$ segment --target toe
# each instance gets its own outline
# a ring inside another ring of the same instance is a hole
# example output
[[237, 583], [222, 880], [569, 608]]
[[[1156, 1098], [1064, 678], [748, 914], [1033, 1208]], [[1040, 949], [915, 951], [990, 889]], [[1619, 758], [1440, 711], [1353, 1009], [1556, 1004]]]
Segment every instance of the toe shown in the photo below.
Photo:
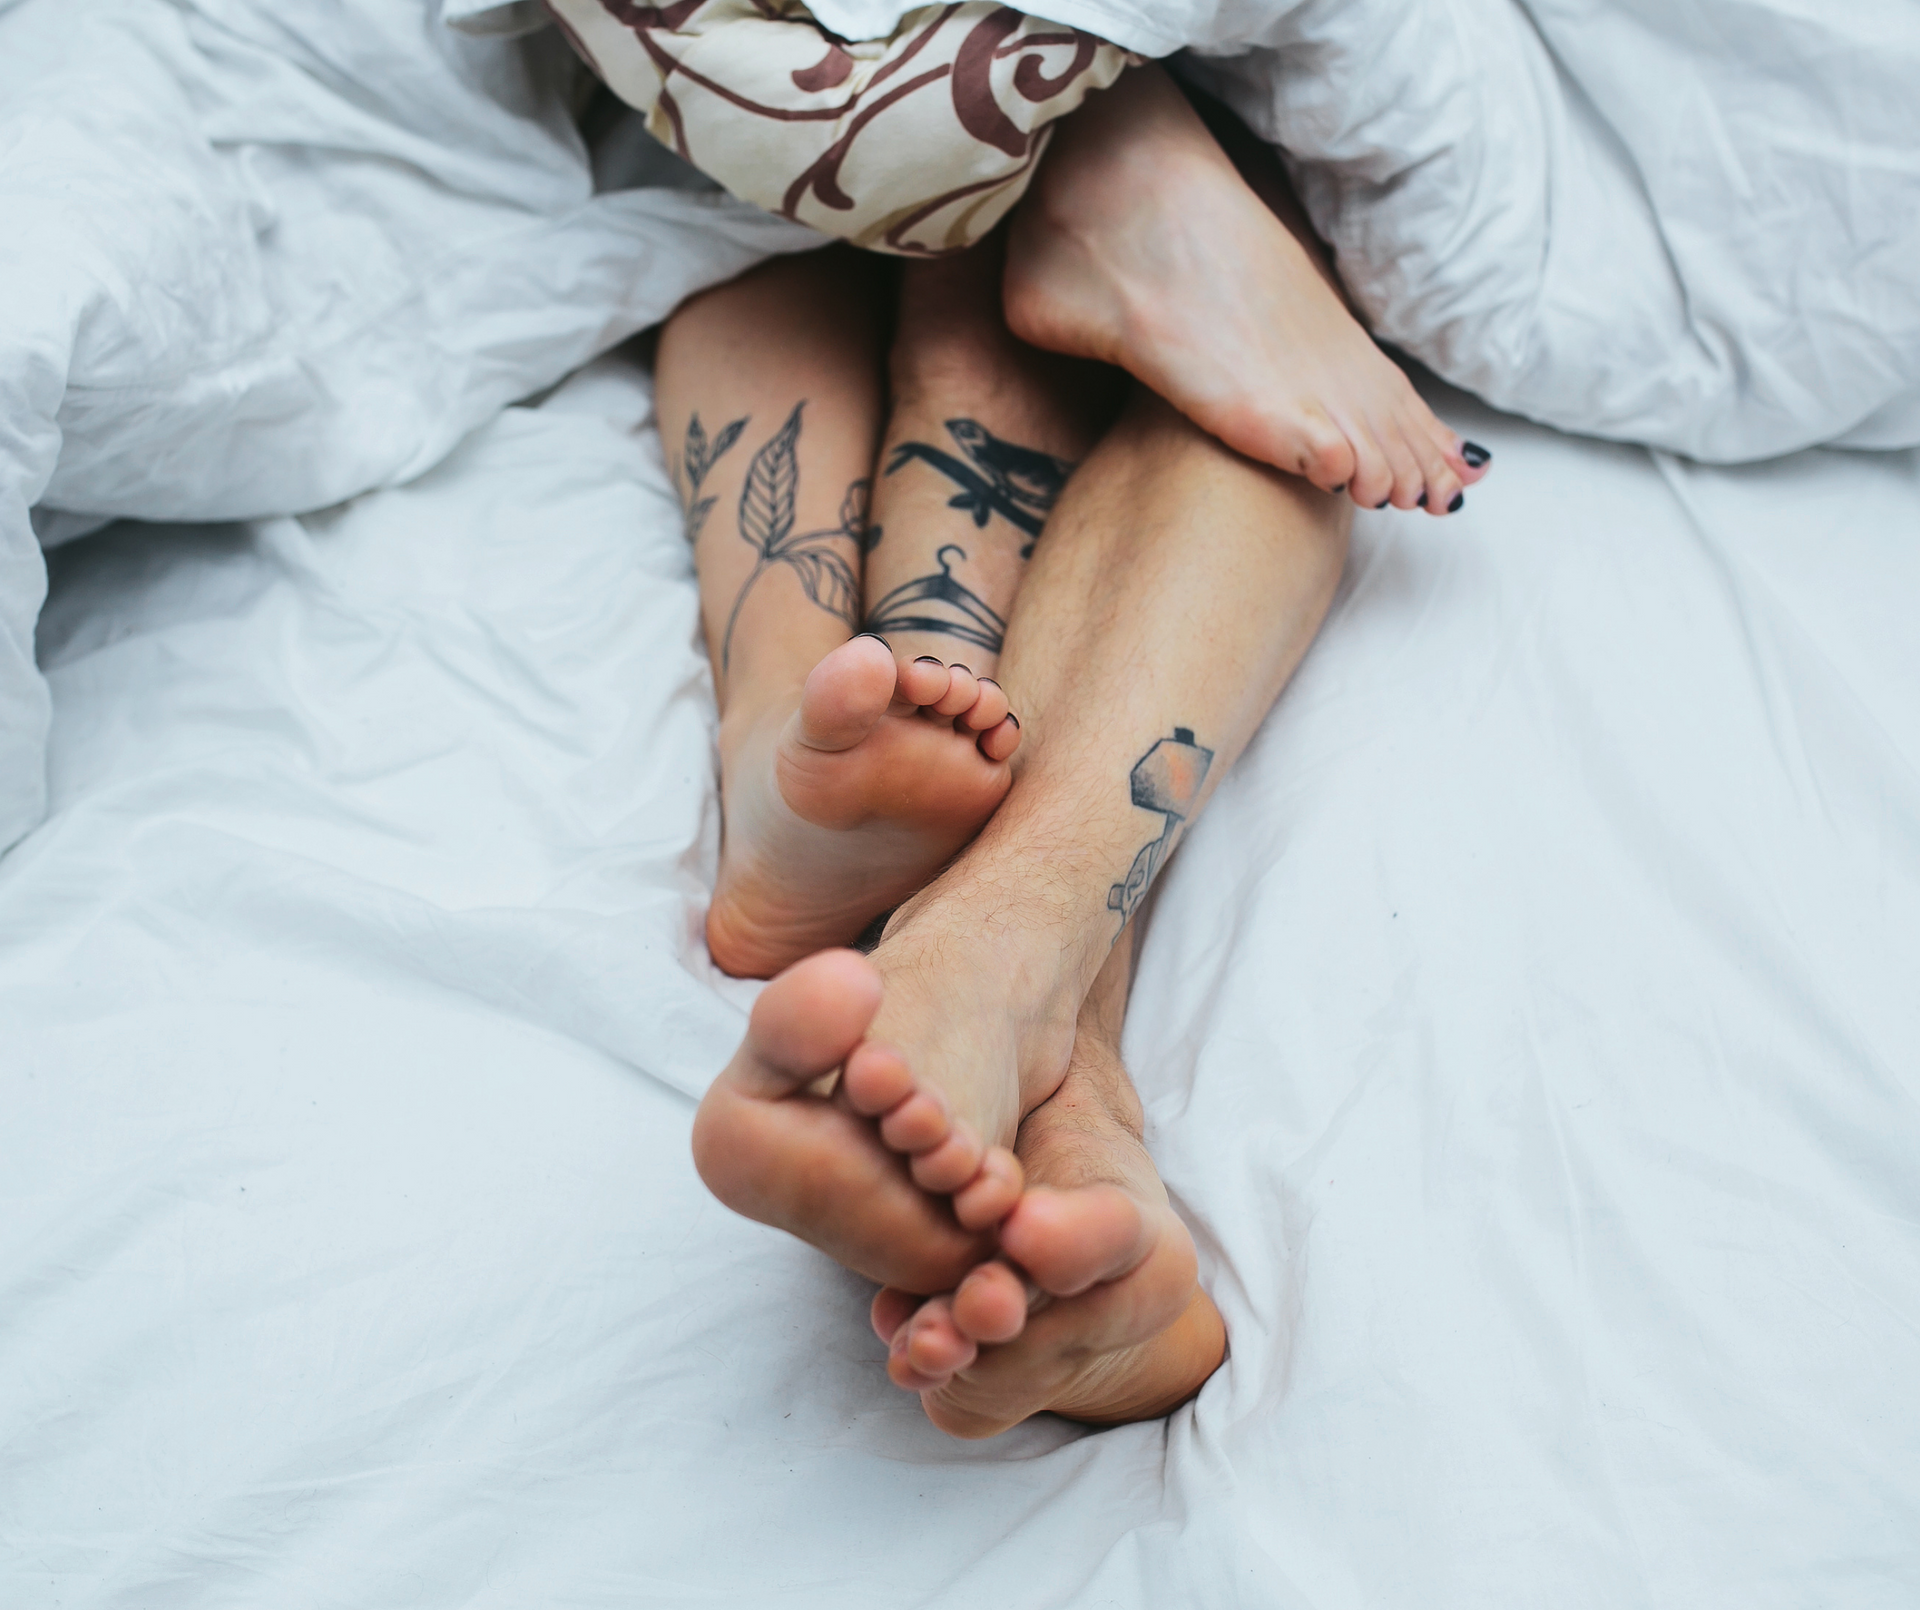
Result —
[[920, 656], [899, 670], [897, 694], [899, 698], [910, 705], [928, 707], [947, 693], [951, 679], [946, 663], [932, 656]]
[[1346, 491], [1356, 505], [1366, 508], [1381, 506], [1392, 499], [1395, 489], [1395, 476], [1387, 458], [1371, 434], [1356, 430], [1353, 434], [1356, 469]]
[[999, 725], [1009, 713], [1009, 704], [1003, 688], [991, 678], [982, 677], [977, 679], [978, 693], [973, 705], [961, 714], [960, 723], [966, 730], [976, 733], [984, 733]]
[[1406, 439], [1409, 451], [1418, 457], [1422, 482], [1427, 498], [1425, 507], [1430, 515], [1441, 515], [1452, 511], [1455, 499], [1462, 491], [1461, 481], [1450, 463], [1430, 439], [1416, 433], [1410, 433]]
[[1397, 508], [1407, 509], [1423, 505], [1422, 498], [1426, 491], [1426, 479], [1424, 467], [1396, 426], [1382, 433], [1381, 450], [1392, 477], [1390, 500]]
[[978, 1354], [978, 1346], [955, 1326], [948, 1298], [936, 1297], [922, 1304], [906, 1325], [896, 1332], [890, 1344], [889, 1374], [897, 1383], [919, 1392], [940, 1386], [957, 1371], [972, 1363]]
[[951, 1299], [952, 1319], [960, 1332], [979, 1344], [1000, 1345], [1017, 1338], [1026, 1323], [1029, 1299], [1026, 1283], [1005, 1263], [997, 1260], [978, 1266], [965, 1277]]
[[1043, 1290], [1061, 1297], [1076, 1295], [1099, 1282], [1115, 1280], [1139, 1264], [1152, 1249], [1152, 1229], [1133, 1197], [1113, 1185], [1095, 1184], [1067, 1191], [1035, 1186], [1027, 1192], [1001, 1225], [1000, 1242], [1007, 1255], [1020, 1264]]
[[1024, 1186], [1024, 1172], [1016, 1157], [1004, 1147], [990, 1147], [977, 1174], [954, 1195], [953, 1207], [957, 1220], [968, 1230], [983, 1230], [1002, 1220], [1019, 1199]]
[[1340, 491], [1348, 486], [1359, 467], [1355, 446], [1335, 422], [1316, 406], [1303, 409], [1293, 424], [1291, 462], [1275, 459], [1276, 466], [1299, 475], [1323, 491]]
[[973, 706], [979, 695], [979, 684], [971, 669], [963, 664], [955, 663], [949, 667], [949, 684], [946, 692], [929, 707], [932, 713], [945, 718], [958, 717]]
[[763, 989], [751, 1012], [745, 1044], [720, 1078], [744, 1094], [780, 1098], [844, 1064], [879, 1009], [882, 993], [881, 976], [870, 960], [853, 950], [823, 951], [789, 967]]
[[954, 1121], [946, 1138], [931, 1149], [911, 1155], [910, 1169], [913, 1179], [923, 1190], [938, 1194], [954, 1193], [970, 1183], [980, 1170], [984, 1157], [984, 1148], [970, 1126], [960, 1121]]
[[805, 683], [794, 729], [802, 745], [818, 750], [835, 751], [849, 749], [866, 737], [886, 712], [895, 694], [896, 670], [892, 651], [877, 637], [862, 634], [828, 653], [814, 668]]
[[924, 1299], [894, 1287], [883, 1286], [875, 1294], [870, 1309], [870, 1321], [877, 1336], [884, 1344], [890, 1344], [898, 1331], [909, 1319]]
[[880, 1120], [880, 1133], [883, 1143], [894, 1151], [914, 1155], [929, 1152], [947, 1140], [951, 1131], [951, 1118], [946, 1102], [937, 1090], [915, 1090]]
[[1010, 713], [996, 726], [981, 735], [978, 746], [986, 758], [997, 763], [1006, 761], [1019, 747], [1021, 740], [1021, 729], [1018, 717]]
[[913, 1079], [904, 1057], [892, 1047], [870, 1042], [859, 1046], [846, 1060], [839, 1091], [853, 1111], [864, 1117], [878, 1117], [900, 1106], [914, 1091]]

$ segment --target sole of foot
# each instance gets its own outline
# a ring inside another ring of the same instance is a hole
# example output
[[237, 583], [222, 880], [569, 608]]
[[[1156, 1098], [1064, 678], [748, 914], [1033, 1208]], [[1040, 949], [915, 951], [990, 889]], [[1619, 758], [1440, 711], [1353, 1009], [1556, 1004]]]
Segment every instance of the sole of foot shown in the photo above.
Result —
[[998, 684], [928, 657], [900, 665], [883, 639], [863, 634], [827, 653], [797, 691], [756, 706], [738, 699], [722, 723], [724, 826], [720, 870], [705, 927], [715, 964], [734, 976], [765, 978], [827, 946], [851, 943], [874, 918], [922, 886], [977, 832], [1011, 784], [1010, 758], [1020, 743], [1019, 724]]
[[1369, 507], [1423, 508], [1436, 515], [1454, 512], [1487, 469], [1487, 450], [1463, 441], [1436, 418], [1407, 378], [1358, 323], [1309, 250], [1252, 189], [1172, 81], [1157, 67], [1134, 68], [1063, 124], [1009, 232], [1004, 294], [1008, 324], [1031, 345], [1120, 366], [1235, 450]]
[[985, 1144], [971, 1127], [954, 1117], [946, 1099], [920, 1082], [897, 1049], [867, 1038], [884, 990], [873, 962], [851, 950], [829, 950], [798, 963], [766, 985], [752, 1011], [745, 1041], [698, 1107], [693, 1129], [693, 1154], [701, 1178], [722, 1202], [745, 1216], [793, 1233], [852, 1270], [895, 1289], [925, 1293], [949, 1290], [994, 1250], [993, 1230], [1021, 1197], [1024, 1175], [1007, 1149]]
[[951, 1293], [926, 1300], [900, 1289], [883, 1289], [873, 1301], [873, 1327], [889, 1348], [888, 1372], [895, 1384], [918, 1393], [929, 1419], [963, 1439], [993, 1436], [1042, 1411], [1100, 1425], [1162, 1417], [1194, 1395], [1224, 1359], [1226, 1334], [1217, 1310], [1197, 1283], [1194, 1243], [1172, 1208], [1134, 1127], [1107, 1094], [1115, 1074], [1124, 1079], [1112, 1046], [1082, 1040], [1065, 1082], [1022, 1125], [1016, 1148], [1031, 1184], [998, 1227], [1001, 1256], [975, 1267]]

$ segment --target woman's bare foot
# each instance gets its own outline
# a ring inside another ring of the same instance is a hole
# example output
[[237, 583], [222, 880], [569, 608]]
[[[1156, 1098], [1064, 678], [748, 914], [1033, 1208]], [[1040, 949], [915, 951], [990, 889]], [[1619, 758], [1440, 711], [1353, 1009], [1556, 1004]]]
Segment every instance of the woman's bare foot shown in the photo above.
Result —
[[1487, 454], [1439, 423], [1404, 375], [1360, 326], [1309, 251], [1245, 182], [1200, 118], [1162, 70], [1151, 66], [1130, 71], [1063, 123], [1011, 228], [1004, 285], [1006, 320], [1017, 335], [1038, 347], [1119, 365], [1233, 449], [1332, 491], [1346, 490], [1358, 504], [1448, 513], [1485, 470]]
[[1163, 1416], [1197, 1392], [1224, 1357], [1225, 1332], [1216, 1308], [1197, 1284], [1194, 1249], [1139, 1139], [1139, 1106], [1110, 1039], [1088, 1032], [1076, 1044], [1069, 1073], [1054, 1096], [1026, 1117], [1015, 1148], [1032, 1184], [999, 1227], [1000, 1246], [1027, 1278], [999, 1258], [974, 1268], [951, 1295], [924, 1300], [897, 1289], [882, 1289], [872, 1306], [875, 1330], [889, 1345], [889, 1374], [898, 1386], [918, 1392], [933, 1423], [959, 1437], [989, 1437], [1042, 1410], [1093, 1423], [1115, 1423]]
[[815, 666], [798, 695], [755, 706], [737, 696], [722, 722], [724, 829], [719, 875], [705, 927], [715, 964], [735, 976], [766, 977], [827, 946], [852, 942], [872, 920], [926, 883], [990, 815], [1010, 785], [1009, 758], [1019, 744], [1019, 724], [998, 684], [928, 657], [900, 666], [883, 640], [865, 634], [831, 651]]
[[697, 1170], [714, 1195], [739, 1213], [798, 1235], [847, 1267], [895, 1288], [925, 1293], [950, 1289], [994, 1247], [990, 1230], [1018, 1200], [1024, 1182], [1019, 1165], [1005, 1148], [985, 1144], [937, 1092], [920, 1083], [898, 1049], [866, 1037], [884, 992], [880, 973], [868, 959], [850, 950], [829, 950], [804, 960], [770, 982], [755, 1004], [744, 1044], [707, 1093], [695, 1118], [692, 1141]]

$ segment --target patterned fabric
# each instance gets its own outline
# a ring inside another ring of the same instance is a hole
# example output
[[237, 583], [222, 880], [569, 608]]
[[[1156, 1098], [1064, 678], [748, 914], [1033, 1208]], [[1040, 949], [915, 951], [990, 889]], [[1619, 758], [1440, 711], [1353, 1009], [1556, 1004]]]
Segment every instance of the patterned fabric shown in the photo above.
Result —
[[935, 255], [961, 249], [986, 234], [1022, 195], [1051, 134], [1050, 124], [1140, 59], [1095, 36], [986, 2], [927, 6], [908, 13], [888, 39], [846, 42], [826, 32], [797, 0], [683, 0], [653, 7], [624, 0], [547, 0], [582, 54], [617, 95], [646, 114], [649, 132], [736, 195], [856, 245], [906, 255]]

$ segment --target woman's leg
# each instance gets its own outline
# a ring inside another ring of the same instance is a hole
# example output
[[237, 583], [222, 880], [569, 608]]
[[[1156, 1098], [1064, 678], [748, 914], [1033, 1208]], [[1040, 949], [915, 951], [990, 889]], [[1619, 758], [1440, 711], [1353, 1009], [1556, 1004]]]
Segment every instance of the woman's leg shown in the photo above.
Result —
[[[922, 885], [977, 829], [1009, 786], [1008, 756], [1019, 739], [1003, 702], [982, 712], [972, 678], [950, 676], [943, 664], [896, 664], [881, 643], [853, 636], [862, 610], [862, 553], [872, 466], [883, 423], [884, 267], [861, 254], [835, 249], [775, 261], [686, 304], [663, 331], [657, 363], [659, 420], [695, 547], [705, 632], [720, 704], [724, 826], [720, 872], [706, 926], [711, 952], [725, 971], [763, 977], [825, 946], [852, 941], [873, 918]], [[920, 719], [923, 707], [940, 711], [943, 721]]]
[[997, 235], [962, 255], [907, 264], [902, 274], [897, 329], [890, 358], [891, 410], [876, 478], [867, 580], [866, 627], [885, 636], [904, 663], [924, 655], [964, 665], [980, 678], [994, 676], [1010, 612], [1046, 520], [1078, 461], [1090, 450], [1116, 410], [1125, 378], [1115, 370], [1042, 352], [1011, 336], [1001, 310], [1003, 238]]
[[1271, 151], [1248, 137], [1244, 176], [1164, 70], [1151, 64], [1132, 70], [1065, 120], [1012, 225], [1006, 286], [1007, 317], [1018, 334], [1040, 346], [1119, 364], [1234, 448], [1367, 506], [1392, 504], [1444, 515], [1485, 471], [1488, 454], [1448, 430], [1354, 317], [1311, 235]]

